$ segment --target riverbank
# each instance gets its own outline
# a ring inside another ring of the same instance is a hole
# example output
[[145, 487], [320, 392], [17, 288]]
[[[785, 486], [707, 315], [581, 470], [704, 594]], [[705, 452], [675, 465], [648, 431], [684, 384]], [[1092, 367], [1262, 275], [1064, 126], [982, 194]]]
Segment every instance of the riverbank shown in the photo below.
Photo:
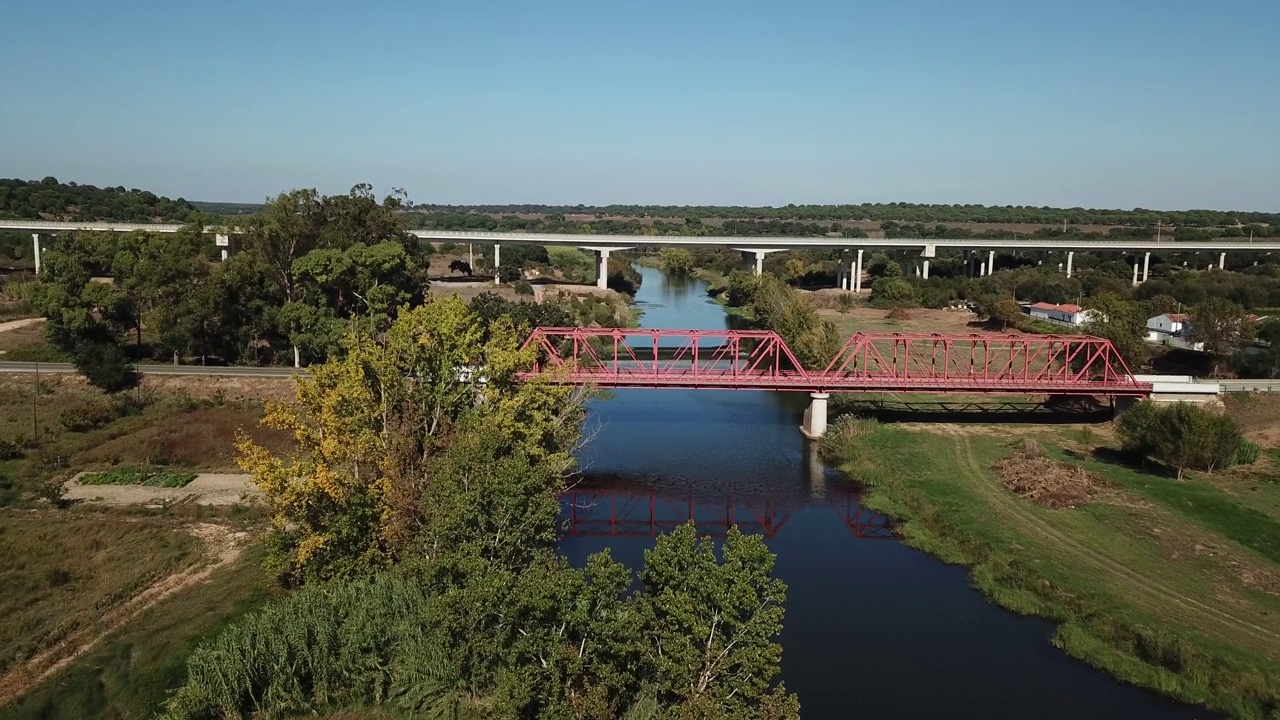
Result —
[[[825, 449], [842, 469], [868, 489], [863, 505], [897, 518], [905, 542], [945, 561], [969, 567], [971, 583], [994, 602], [1016, 612], [1046, 618], [1059, 624], [1052, 643], [1074, 656], [1125, 681], [1238, 718], [1274, 718], [1280, 710], [1280, 552], [1280, 488], [1274, 469], [1194, 476], [1182, 482], [1098, 460], [1097, 446], [1108, 444], [1106, 429], [937, 425], [879, 426], [855, 443]], [[1115, 488], [1088, 505], [1056, 511], [1015, 496], [1001, 486], [992, 465], [1015, 452], [1026, 437], [1035, 437], [1053, 458], [1081, 466], [1113, 483]]]

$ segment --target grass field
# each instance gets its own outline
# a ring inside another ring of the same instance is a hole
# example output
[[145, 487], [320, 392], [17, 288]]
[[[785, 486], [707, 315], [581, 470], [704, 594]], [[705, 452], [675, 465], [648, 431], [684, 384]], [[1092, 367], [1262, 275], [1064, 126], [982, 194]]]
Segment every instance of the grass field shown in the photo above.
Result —
[[116, 720], [152, 718], [166, 697], [184, 678], [186, 656], [202, 641], [213, 636], [235, 618], [265, 602], [273, 590], [261, 568], [262, 547], [254, 546], [232, 563], [218, 569], [200, 585], [174, 595], [136, 615], [97, 644], [80, 659], [36, 687], [12, 704], [0, 706], [0, 720], [69, 720], [85, 718]]
[[[1018, 612], [1046, 617], [1061, 624], [1053, 642], [1066, 651], [1125, 680], [1240, 718], [1273, 718], [1280, 707], [1280, 530], [1276, 507], [1280, 493], [1273, 466], [1216, 475], [1194, 475], [1184, 482], [1097, 459], [1094, 444], [1107, 438], [1105, 430], [1035, 426], [882, 426], [842, 453], [844, 469], [869, 488], [866, 505], [901, 519], [906, 542], [947, 561], [969, 566], [973, 584], [998, 603]], [[1014, 496], [999, 484], [991, 465], [1014, 452], [1025, 437], [1036, 437], [1056, 458], [1080, 464], [1114, 482], [1118, 489], [1102, 500], [1069, 510], [1052, 510]]]

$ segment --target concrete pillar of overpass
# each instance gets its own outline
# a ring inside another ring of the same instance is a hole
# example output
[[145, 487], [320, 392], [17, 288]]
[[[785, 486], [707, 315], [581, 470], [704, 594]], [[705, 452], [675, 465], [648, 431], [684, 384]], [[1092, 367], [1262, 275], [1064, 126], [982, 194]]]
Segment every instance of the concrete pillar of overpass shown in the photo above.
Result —
[[500, 274], [499, 270], [500, 266], [500, 243], [494, 243], [494, 272], [495, 274], [494, 279], [495, 285], [500, 285]]
[[986, 262], [981, 262], [979, 266], [979, 277], [984, 277], [987, 273], [987, 266]]
[[763, 273], [763, 261], [766, 253], [759, 251], [755, 251], [754, 256], [754, 276], [761, 276]]
[[855, 292], [861, 292], [862, 288], [862, 281], [863, 261], [864, 249], [858, 249], [857, 253], [853, 275], [854, 289]]
[[610, 256], [610, 251], [606, 249], [597, 249], [598, 263], [596, 285], [599, 289], [607, 289], [608, 269], [608, 260]]
[[991, 276], [994, 272], [994, 265], [995, 251], [991, 249], [988, 254], [988, 261], [986, 267], [987, 269], [986, 274]]
[[1220, 270], [1225, 270], [1225, 261], [1226, 253], [1221, 251], [1219, 259], [1218, 268]]
[[219, 248], [221, 261], [225, 262], [228, 258], [229, 250], [229, 236], [226, 234], [219, 233], [215, 235], [215, 246]]
[[41, 272], [42, 259], [41, 256], [42, 249], [41, 244], [41, 235], [38, 233], [32, 233], [33, 243], [33, 252], [34, 270], [37, 275]]
[[1067, 278], [1071, 278], [1073, 270], [1073, 259], [1074, 253], [1068, 250], [1067, 255], [1065, 270]]
[[1136, 288], [1139, 284], [1139, 267], [1136, 261], [1133, 263], [1132, 286]]
[[922, 263], [922, 276], [924, 280], [928, 280], [929, 278], [930, 261], [928, 259], [924, 259]]
[[1149, 275], [1149, 269], [1151, 254], [1150, 252], [1145, 252], [1141, 278], [1141, 282], [1145, 283], [1148, 279]]
[[825, 434], [827, 427], [828, 408], [827, 404], [829, 397], [829, 393], [823, 392], [815, 392], [810, 394], [811, 400], [810, 407], [805, 410], [803, 423], [800, 429], [805, 437], [812, 440], [817, 440]]

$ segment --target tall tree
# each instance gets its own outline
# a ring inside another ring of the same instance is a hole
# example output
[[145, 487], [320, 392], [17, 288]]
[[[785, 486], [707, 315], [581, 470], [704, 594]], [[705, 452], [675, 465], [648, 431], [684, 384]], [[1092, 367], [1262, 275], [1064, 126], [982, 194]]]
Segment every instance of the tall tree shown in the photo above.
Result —
[[1204, 343], [1204, 351], [1214, 356], [1214, 368], [1217, 373], [1223, 359], [1252, 342], [1257, 332], [1256, 326], [1249, 321], [1243, 308], [1222, 297], [1211, 297], [1193, 308], [1190, 317], [1189, 339], [1193, 342]]
[[1145, 342], [1146, 331], [1145, 314], [1140, 304], [1109, 293], [1105, 293], [1088, 300], [1089, 319], [1080, 328], [1087, 334], [1109, 340], [1132, 371], [1138, 371], [1147, 360], [1148, 352]]

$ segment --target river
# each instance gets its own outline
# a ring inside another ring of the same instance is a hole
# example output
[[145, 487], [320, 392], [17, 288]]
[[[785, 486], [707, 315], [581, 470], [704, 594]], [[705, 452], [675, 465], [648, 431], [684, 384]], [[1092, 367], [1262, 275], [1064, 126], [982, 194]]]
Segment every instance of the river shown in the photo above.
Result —
[[[777, 558], [776, 573], [788, 586], [781, 675], [788, 688], [798, 694], [805, 719], [979, 717], [993, 719], [1055, 718], [1198, 719], [1214, 715], [1117, 682], [1051, 646], [1052, 624], [1016, 615], [994, 606], [969, 586], [965, 569], [944, 564], [895, 540], [887, 520], [861, 509], [851, 482], [822, 467], [798, 431], [806, 395], [748, 391], [623, 390], [591, 403], [587, 426], [590, 437], [579, 458], [588, 478], [578, 495], [565, 500], [568, 531], [560, 547], [575, 565], [607, 546], [618, 560], [639, 568], [654, 531], [667, 529], [693, 514], [703, 535], [721, 533], [731, 520], [745, 531], [762, 533]], [[723, 309], [707, 297], [705, 283], [639, 267], [644, 279], [636, 300], [645, 327], [724, 329], [728, 321]]]

